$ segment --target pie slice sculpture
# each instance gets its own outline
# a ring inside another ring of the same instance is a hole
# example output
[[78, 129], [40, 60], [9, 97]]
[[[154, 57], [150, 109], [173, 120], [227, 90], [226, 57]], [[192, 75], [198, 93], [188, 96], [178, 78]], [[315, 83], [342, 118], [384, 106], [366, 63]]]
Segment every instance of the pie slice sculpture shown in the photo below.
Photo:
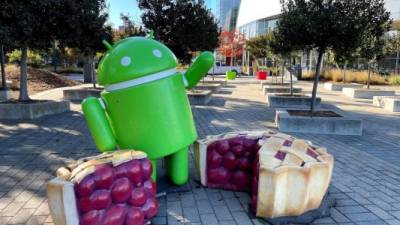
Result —
[[62, 225], [141, 225], [150, 223], [150, 219], [156, 215], [158, 210], [158, 202], [156, 198], [156, 183], [151, 179], [152, 169], [152, 164], [146, 157], [145, 153], [138, 151], [115, 151], [117, 152], [107, 153], [94, 157], [79, 160], [76, 164], [66, 168], [60, 168], [57, 172], [57, 178], [55, 178], [48, 183], [47, 190], [49, 201], [49, 207], [55, 224]]
[[250, 207], [255, 214], [260, 217], [275, 218], [286, 216], [298, 216], [319, 207], [327, 191], [331, 178], [334, 160], [332, 156], [324, 148], [313, 145], [310, 141], [298, 139], [288, 135], [271, 131], [264, 131], [260, 132], [234, 132], [213, 136], [209, 136], [205, 139], [197, 141], [195, 145], [195, 156], [196, 168], [201, 181], [202, 185], [212, 188], [217, 188], [236, 191], [245, 191], [251, 195], [251, 202]]

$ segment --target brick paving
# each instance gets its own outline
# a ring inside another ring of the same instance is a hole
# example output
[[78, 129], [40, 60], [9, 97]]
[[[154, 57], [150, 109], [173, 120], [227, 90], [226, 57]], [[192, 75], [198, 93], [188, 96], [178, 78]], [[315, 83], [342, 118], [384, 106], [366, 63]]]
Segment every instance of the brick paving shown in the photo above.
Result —
[[[348, 136], [293, 134], [298, 137], [308, 139], [327, 148], [335, 157], [335, 167], [330, 191], [338, 203], [331, 211], [331, 217], [317, 220], [312, 224], [400, 224], [400, 113], [389, 113], [373, 106], [371, 100], [352, 100], [340, 94], [320, 89], [320, 95], [323, 99], [325, 108], [333, 108], [346, 115], [362, 118], [364, 123], [364, 136]], [[47, 205], [45, 186], [47, 181], [53, 177], [55, 169], [79, 158], [96, 154], [97, 150], [89, 134], [78, 104], [72, 104], [72, 111], [31, 121], [0, 121], [0, 224], [53, 224]], [[190, 191], [170, 194], [161, 198], [158, 216], [153, 220], [153, 224], [184, 224], [227, 225], [266, 224], [261, 220], [257, 219], [248, 213], [249, 195], [242, 193], [209, 189], [200, 187], [191, 168]], [[232, 83], [215, 95], [209, 106], [192, 107], [200, 137], [235, 130], [256, 130], [268, 128], [275, 129], [274, 118], [274, 110], [267, 107], [259, 85]], [[309, 92], [311, 84], [300, 82], [295, 85], [300, 86]]]

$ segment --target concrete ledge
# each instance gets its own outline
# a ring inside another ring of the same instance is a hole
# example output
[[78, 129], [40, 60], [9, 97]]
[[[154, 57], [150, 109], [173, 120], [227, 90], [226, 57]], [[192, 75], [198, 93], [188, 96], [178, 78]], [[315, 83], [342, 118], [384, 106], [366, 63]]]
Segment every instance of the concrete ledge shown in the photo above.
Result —
[[63, 95], [64, 99], [74, 101], [81, 101], [86, 98], [89, 97], [93, 96], [94, 97], [100, 97], [100, 92], [101, 94], [102, 89], [86, 88], [81, 88], [77, 89], [67, 89], [63, 90]]
[[276, 113], [275, 121], [278, 127], [279, 131], [286, 132], [308, 133], [317, 134], [324, 134], [347, 135], [362, 135], [362, 120], [343, 117], [317, 117], [297, 116], [293, 116], [289, 114], [286, 110], [278, 109]]
[[[264, 94], [273, 93], [290, 93], [290, 87], [288, 86], [267, 85], [263, 87]], [[293, 93], [300, 93], [302, 92], [302, 88], [299, 88], [293, 87]]]
[[70, 110], [70, 102], [65, 100], [59, 101], [47, 101], [41, 101], [30, 103], [0, 103], [0, 119], [34, 119], [39, 118], [44, 116], [56, 114], [68, 111]]
[[362, 84], [352, 83], [338, 83], [326, 82], [328, 83], [324, 83], [324, 88], [331, 91], [342, 91], [344, 87], [345, 88], [363, 88], [363, 86]]
[[[279, 108], [310, 108], [312, 100], [310, 96], [306, 96], [298, 95], [299, 96], [294, 95], [294, 96], [278, 94], [268, 94], [266, 95], [267, 103], [270, 107]], [[316, 99], [315, 108], [319, 108], [321, 104], [321, 98], [317, 97]]]
[[194, 87], [194, 89], [199, 90], [209, 90], [213, 92], [218, 92], [218, 90], [223, 86], [219, 83], [204, 83], [204, 84], [200, 82], [197, 86]]
[[392, 112], [400, 112], [400, 96], [374, 96], [373, 99], [373, 103], [374, 105], [385, 109]]
[[373, 99], [374, 96], [393, 96], [395, 95], [395, 91], [391, 91], [375, 89], [365, 89], [347, 88], [343, 88], [343, 94], [349, 97], [353, 98], [372, 99]]
[[0, 102], [3, 102], [11, 99], [12, 97], [12, 91], [10, 90], [0, 90]]
[[225, 80], [202, 80], [197, 84], [221, 84], [222, 87], [225, 87], [227, 83], [227, 81]]
[[188, 91], [187, 93], [189, 100], [192, 105], [206, 105], [210, 102], [212, 93], [210, 90], [190, 90], [192, 91]]
[[260, 84], [262, 91], [264, 87], [267, 86], [290, 86], [290, 83], [285, 81], [283, 84], [279, 81], [277, 82], [273, 82], [270, 80], [266, 81], [261, 81]]

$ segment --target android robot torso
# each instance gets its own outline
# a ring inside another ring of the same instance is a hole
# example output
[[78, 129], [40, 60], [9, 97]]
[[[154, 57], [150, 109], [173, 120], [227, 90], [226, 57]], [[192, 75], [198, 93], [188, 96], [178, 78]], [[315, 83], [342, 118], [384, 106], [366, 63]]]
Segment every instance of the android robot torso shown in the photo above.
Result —
[[194, 87], [213, 65], [214, 58], [211, 52], [204, 52], [198, 56], [189, 69], [183, 74], [176, 71], [177, 60], [174, 54], [163, 44], [150, 38], [138, 37], [132, 37], [120, 41], [112, 46], [105, 41], [108, 50], [98, 66], [98, 83], [106, 88], [99, 99], [92, 97], [85, 99], [82, 104], [83, 112], [95, 142], [100, 151], [111, 151], [117, 149], [134, 149], [146, 152], [153, 165], [152, 179], [156, 179], [156, 162], [158, 158], [166, 157], [167, 174], [175, 184], [181, 185], [188, 181], [188, 148], [195, 140], [197, 135], [189, 102], [185, 90]]
[[110, 123], [114, 131], [117, 143], [121, 149], [139, 149], [144, 150], [148, 154], [149, 158], [156, 158], [170, 154], [180, 149], [193, 143], [197, 136], [188, 99], [186, 95], [184, 83], [181, 73], [173, 72], [173, 74], [161, 79], [118, 90], [105, 91], [101, 94], [105, 104], [105, 109], [109, 117]]

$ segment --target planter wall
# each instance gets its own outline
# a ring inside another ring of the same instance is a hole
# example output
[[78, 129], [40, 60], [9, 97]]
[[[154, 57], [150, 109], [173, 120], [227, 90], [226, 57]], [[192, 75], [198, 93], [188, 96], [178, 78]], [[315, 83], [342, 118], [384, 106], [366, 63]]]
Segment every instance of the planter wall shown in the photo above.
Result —
[[218, 83], [206, 83], [208, 84], [199, 83], [196, 87], [195, 85], [195, 89], [200, 90], [209, 90], [213, 92], [218, 92], [218, 91], [221, 87], [222, 85]]
[[347, 88], [343, 88], [343, 94], [349, 97], [353, 98], [372, 99], [373, 99], [374, 96], [393, 96], [395, 95], [395, 91], [391, 91], [375, 89], [363, 89]]
[[100, 97], [101, 89], [91, 89], [84, 88], [80, 89], [69, 89], [63, 90], [63, 93], [64, 99], [74, 101], [81, 101], [86, 98], [89, 97]]
[[362, 88], [363, 86], [362, 84], [350, 83], [337, 83], [327, 82], [329, 83], [324, 83], [324, 88], [331, 91], [342, 91], [344, 87], [345, 88]]
[[[288, 86], [283, 86], [271, 85], [267, 85], [263, 87], [264, 94], [273, 93], [279, 93], [286, 94], [290, 93], [290, 87]], [[302, 88], [299, 88], [293, 87], [293, 93], [300, 93], [302, 92]]]
[[0, 102], [6, 101], [12, 98], [12, 91], [10, 90], [0, 90]]
[[39, 118], [44, 116], [56, 114], [65, 112], [70, 110], [70, 102], [64, 100], [62, 101], [46, 101], [31, 103], [6, 103], [0, 104], [0, 119], [32, 119]]
[[318, 134], [324, 134], [347, 135], [362, 135], [362, 120], [350, 118], [342, 117], [316, 117], [294, 116], [290, 115], [286, 110], [276, 110], [276, 116], [275, 121], [280, 131], [285, 132], [309, 133]]
[[373, 99], [373, 103], [374, 105], [385, 109], [392, 112], [400, 112], [400, 96], [374, 96]]
[[200, 84], [221, 84], [222, 87], [225, 87], [227, 82], [225, 81], [227, 80], [203, 80], [198, 83]]
[[[310, 108], [312, 100], [311, 97], [307, 96], [285, 96], [273, 94], [267, 94], [266, 98], [267, 102], [270, 107], [279, 108]], [[315, 106], [317, 108], [319, 108], [321, 104], [321, 98], [317, 97], [316, 99]]]
[[286, 86], [290, 87], [290, 83], [286, 82], [283, 83], [283, 84], [280, 82], [264, 81], [259, 82], [261, 83], [261, 89], [262, 91], [264, 87], [267, 86], [283, 86], [287, 87]]
[[209, 90], [197, 90], [195, 91], [188, 91], [187, 94], [191, 105], [207, 105], [210, 101], [212, 96], [212, 92]]

